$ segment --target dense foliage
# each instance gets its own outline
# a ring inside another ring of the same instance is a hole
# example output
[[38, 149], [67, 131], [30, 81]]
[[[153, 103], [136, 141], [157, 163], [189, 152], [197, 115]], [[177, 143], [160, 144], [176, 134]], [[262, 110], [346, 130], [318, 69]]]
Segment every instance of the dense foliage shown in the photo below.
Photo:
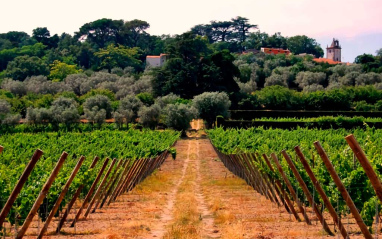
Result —
[[[102, 131], [95, 131], [87, 133], [64, 133], [60, 131], [55, 133], [21, 134], [7, 134], [0, 136], [0, 141], [4, 149], [0, 157], [0, 208], [2, 208], [21, 174], [36, 149], [41, 149], [44, 153], [33, 171], [15, 203], [9, 216], [9, 220], [14, 223], [16, 213], [20, 215], [19, 223], [23, 222], [41, 189], [63, 151], [66, 151], [69, 155], [57, 178], [52, 186], [46, 199], [41, 207], [47, 207], [49, 212], [52, 207], [80, 156], [83, 155], [87, 158], [84, 163], [70, 188], [69, 193], [66, 195], [64, 205], [80, 184], [85, 183], [87, 188], [89, 188], [101, 166], [103, 160], [107, 157], [121, 159], [136, 159], [140, 158], [153, 157], [163, 152], [171, 146], [179, 136], [179, 133], [172, 131], [151, 131], [147, 130], [141, 131], [134, 130], [124, 131], [115, 131], [106, 130]], [[87, 170], [95, 156], [99, 156], [101, 160], [94, 170]]]
[[375, 56], [369, 55], [370, 61], [374, 62], [372, 66], [367, 66], [370, 62], [357, 60], [359, 58], [363, 59], [364, 56], [360, 56], [356, 59], [356, 64], [343, 64], [331, 65], [327, 63], [318, 63], [314, 61], [313, 57], [309, 56], [290, 55], [286, 56], [284, 54], [274, 55], [259, 53], [257, 54], [250, 53], [238, 55], [234, 63], [240, 70], [240, 77], [236, 79], [242, 92], [253, 93], [256, 89], [269, 86], [278, 85], [292, 89], [301, 90], [307, 92], [320, 91], [332, 89], [338, 89], [343, 87], [373, 85], [379, 90], [382, 82], [382, 63], [381, 56]]
[[[223, 92], [227, 94], [231, 103], [229, 109], [300, 109], [313, 110], [339, 109], [374, 110], [380, 106], [374, 106], [382, 88], [382, 58], [380, 49], [375, 55], [364, 54], [357, 57], [354, 64], [345, 64], [333, 65], [315, 62], [313, 57], [323, 57], [323, 50], [315, 40], [306, 36], [283, 37], [279, 32], [272, 35], [254, 30], [259, 27], [246, 18], [238, 16], [227, 21], [212, 21], [207, 24], [200, 24], [193, 27], [188, 32], [174, 36], [166, 35], [158, 36], [150, 35], [147, 31], [150, 26], [148, 22], [136, 19], [129, 21], [102, 18], [82, 25], [73, 36], [67, 33], [52, 35], [46, 27], [37, 27], [31, 36], [24, 32], [11, 31], [0, 35], [0, 98], [5, 100], [11, 105], [9, 113], [3, 114], [1, 123], [9, 127], [21, 118], [29, 118], [33, 124], [55, 121], [62, 122], [68, 118], [68, 127], [80, 117], [85, 118], [91, 122], [100, 124], [107, 118], [113, 117], [119, 126], [138, 121], [138, 111], [144, 112], [143, 116], [151, 115], [141, 122], [150, 127], [157, 123], [170, 119], [168, 111], [162, 110], [158, 114], [158, 108], [153, 105], [158, 97], [174, 94], [187, 101], [206, 92]], [[52, 119], [51, 108], [54, 101], [61, 97], [70, 98], [77, 102], [67, 109], [59, 108], [67, 112], [58, 119]], [[147, 66], [145, 60], [147, 55], [157, 55], [166, 53], [166, 60], [161, 67]], [[287, 56], [283, 54], [267, 54], [258, 51], [263, 47], [290, 49], [292, 54]], [[374, 86], [366, 89], [358, 99], [348, 92], [361, 86]], [[131, 102], [136, 97], [141, 103]], [[128, 96], [130, 103], [123, 101]], [[94, 103], [102, 98], [104, 102]], [[155, 122], [148, 124], [146, 119]], [[110, 102], [106, 103], [104, 95]]]
[[[348, 191], [356, 206], [360, 211], [365, 222], [368, 226], [372, 225], [375, 212], [375, 193], [367, 177], [359, 163], [353, 157], [353, 152], [347, 144], [344, 137], [351, 133], [353, 133], [363, 149], [378, 175], [382, 174], [381, 138], [382, 130], [377, 130], [369, 128], [367, 130], [357, 129], [350, 132], [343, 129], [331, 130], [312, 130], [301, 128], [294, 130], [290, 130], [254, 128], [246, 130], [242, 129], [238, 130], [225, 130], [218, 128], [213, 130], [209, 130], [208, 134], [213, 144], [222, 152], [227, 154], [248, 152], [268, 155], [274, 151], [277, 155], [285, 171], [293, 185], [298, 185], [296, 180], [286, 162], [282, 157], [281, 150], [286, 149], [288, 153], [291, 157], [311, 192], [313, 192], [313, 186], [306, 172], [301, 164], [295, 156], [294, 147], [299, 145], [310, 164], [321, 185], [333, 204], [336, 208], [337, 212], [343, 215], [349, 213], [346, 205], [320, 157], [314, 147], [312, 142], [319, 141], [327, 153], [338, 174]], [[301, 201], [306, 202], [300, 189]], [[269, 173], [269, 169], [261, 168]]]
[[332, 89], [323, 91], [307, 92], [300, 92], [280, 86], [270, 86], [272, 87], [267, 87], [253, 93], [249, 99], [249, 103], [242, 100], [238, 103], [244, 102], [243, 106], [239, 106], [240, 109], [257, 109], [292, 110], [322, 110], [345, 111], [351, 110], [362, 111], [380, 111], [382, 102], [382, 91], [370, 86], [346, 87], [338, 89]]
[[223, 93], [211, 92], [206, 92], [202, 94], [197, 96], [193, 98], [193, 103], [195, 107], [199, 112], [200, 117], [203, 119], [207, 121], [208, 126], [212, 126], [213, 122], [215, 121], [217, 116], [221, 116], [225, 117], [225, 118], [229, 116], [228, 110], [230, 106], [231, 103], [227, 95], [228, 94]]

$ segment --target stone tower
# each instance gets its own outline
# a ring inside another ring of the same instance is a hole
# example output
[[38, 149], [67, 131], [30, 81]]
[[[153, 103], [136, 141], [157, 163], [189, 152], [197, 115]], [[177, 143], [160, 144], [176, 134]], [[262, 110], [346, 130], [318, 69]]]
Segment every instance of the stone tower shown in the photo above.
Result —
[[341, 62], [341, 45], [340, 47], [338, 39], [333, 38], [333, 40], [330, 47], [327, 47], [327, 59], [332, 59], [330, 60]]

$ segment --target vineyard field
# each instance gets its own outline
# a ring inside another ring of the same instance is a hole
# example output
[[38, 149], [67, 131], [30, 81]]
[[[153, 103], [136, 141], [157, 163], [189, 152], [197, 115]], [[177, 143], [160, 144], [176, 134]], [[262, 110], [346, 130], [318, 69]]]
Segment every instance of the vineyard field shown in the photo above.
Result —
[[[255, 153], [261, 161], [261, 154], [269, 155], [274, 152], [280, 161], [283, 170], [290, 180], [292, 185], [297, 187], [298, 183], [291, 170], [288, 164], [281, 153], [284, 149], [291, 158], [301, 176], [308, 187], [310, 192], [314, 192], [314, 187], [309, 178], [307, 173], [299, 160], [294, 150], [294, 146], [300, 146], [301, 149], [318, 180], [339, 215], [347, 215], [349, 212], [345, 202], [320, 157], [313, 144], [315, 141], [319, 141], [325, 150], [339, 177], [349, 193], [367, 226], [371, 227], [377, 209], [380, 210], [380, 204], [377, 198], [370, 181], [358, 161], [356, 160], [352, 150], [347, 143], [344, 137], [352, 133], [355, 137], [364, 151], [374, 170], [380, 178], [382, 171], [382, 141], [380, 140], [382, 136], [382, 130], [378, 130], [369, 128], [365, 130], [357, 129], [350, 131], [344, 129], [330, 130], [324, 130], [300, 128], [293, 130], [269, 129], [258, 128], [242, 129], [226, 129], [219, 128], [207, 131], [211, 141], [218, 151], [228, 155], [239, 155], [245, 153]], [[272, 172], [263, 164], [255, 164], [262, 171], [284, 182], [279, 175]], [[302, 190], [296, 190], [301, 201], [307, 203], [306, 199]], [[318, 195], [313, 193], [316, 202], [322, 205]]]
[[13, 189], [23, 171], [36, 149], [41, 149], [43, 154], [33, 170], [13, 206], [8, 218], [8, 222], [15, 223], [15, 213], [19, 215], [18, 224], [22, 224], [45, 182], [50, 175], [58, 160], [63, 151], [67, 152], [68, 156], [56, 179], [51, 187], [47, 196], [44, 200], [43, 206], [39, 210], [40, 217], [44, 220], [46, 213], [50, 211], [62, 190], [62, 188], [81, 155], [86, 157], [84, 162], [68, 191], [67, 195], [63, 200], [62, 205], [66, 205], [77, 188], [84, 183], [84, 188], [83, 192], [87, 192], [98, 173], [103, 163], [98, 163], [94, 169], [88, 169], [96, 155], [102, 162], [106, 158], [115, 159], [130, 159], [130, 165], [137, 159], [152, 158], [157, 156], [170, 148], [179, 137], [179, 133], [174, 131], [129, 130], [125, 131], [102, 130], [84, 133], [71, 133], [63, 132], [31, 134], [27, 133], [7, 134], [0, 136], [0, 144], [5, 148], [0, 155], [0, 208], [2, 208]]

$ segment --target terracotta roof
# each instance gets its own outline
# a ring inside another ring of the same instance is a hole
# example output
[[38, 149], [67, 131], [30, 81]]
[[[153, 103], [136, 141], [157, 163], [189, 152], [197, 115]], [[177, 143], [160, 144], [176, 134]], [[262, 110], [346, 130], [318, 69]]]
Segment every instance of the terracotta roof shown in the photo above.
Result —
[[159, 58], [163, 56], [167, 56], [167, 54], [165, 54], [161, 53], [159, 56], [155, 55], [151, 55], [145, 56], [148, 58]]
[[332, 65], [341, 64], [351, 65], [351, 63], [347, 62], [343, 62], [335, 61], [331, 59], [323, 58], [315, 58], [312, 60], [318, 63], [327, 63]]
[[320, 63], [324, 63], [333, 64], [333, 65], [341, 63], [342, 62], [335, 61], [331, 59], [323, 58], [317, 58], [313, 59], [315, 62]]
[[280, 48], [261, 48], [264, 53], [271, 54], [284, 54], [289, 55], [291, 52], [289, 50], [285, 50]]

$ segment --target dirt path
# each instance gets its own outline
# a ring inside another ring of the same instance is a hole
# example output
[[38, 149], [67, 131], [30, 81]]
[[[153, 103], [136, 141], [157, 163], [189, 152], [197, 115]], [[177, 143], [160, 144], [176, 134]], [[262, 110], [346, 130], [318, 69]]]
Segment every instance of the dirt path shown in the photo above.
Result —
[[182, 142], [178, 142], [178, 144], [177, 148], [179, 148], [186, 144], [187, 144], [186, 157], [183, 163], [182, 167], [181, 176], [179, 180], [177, 182], [174, 188], [168, 196], [167, 200], [167, 204], [163, 211], [161, 215], [161, 221], [156, 225], [155, 230], [153, 230], [147, 238], [162, 238], [166, 232], [166, 229], [169, 223], [173, 220], [173, 216], [174, 204], [176, 198], [176, 194], [179, 192], [179, 188], [181, 184], [184, 180], [190, 159], [189, 160], [190, 152], [190, 146], [191, 146], [190, 142], [186, 143], [186, 141], [180, 141]]
[[197, 175], [196, 186], [197, 195], [196, 195], [199, 205], [198, 209], [201, 213], [203, 219], [203, 223], [202, 228], [203, 228], [202, 235], [205, 237], [216, 238], [220, 238], [221, 234], [214, 222], [214, 216], [211, 210], [209, 210], [205, 197], [206, 192], [204, 190], [201, 186], [203, 182], [201, 170], [201, 164], [200, 145], [201, 143], [199, 139], [197, 142], [197, 147], [196, 152], [197, 156], [197, 160], [195, 161], [197, 170]]
[[[208, 139], [197, 137], [201, 134], [196, 132], [194, 137], [180, 140], [176, 143], [177, 157], [174, 161], [170, 155], [160, 169], [150, 176], [127, 195], [123, 195], [117, 202], [92, 214], [86, 221], [80, 220], [75, 228], [71, 228], [66, 225], [60, 235], [54, 235], [55, 221], [49, 229], [47, 238], [105, 238], [109, 239], [122, 238], [172, 238], [226, 238], [230, 239], [251, 238], [265, 239], [276, 238], [322, 238], [327, 236], [323, 234], [322, 228], [313, 215], [309, 212], [314, 225], [308, 226], [303, 222], [297, 222], [287, 213], [283, 207], [278, 207], [252, 189], [241, 179], [229, 172], [219, 160]], [[29, 238], [35, 238], [38, 227], [35, 223], [28, 232]], [[194, 121], [192, 126], [201, 128], [202, 122]], [[333, 228], [332, 222], [328, 219], [331, 228]]]

